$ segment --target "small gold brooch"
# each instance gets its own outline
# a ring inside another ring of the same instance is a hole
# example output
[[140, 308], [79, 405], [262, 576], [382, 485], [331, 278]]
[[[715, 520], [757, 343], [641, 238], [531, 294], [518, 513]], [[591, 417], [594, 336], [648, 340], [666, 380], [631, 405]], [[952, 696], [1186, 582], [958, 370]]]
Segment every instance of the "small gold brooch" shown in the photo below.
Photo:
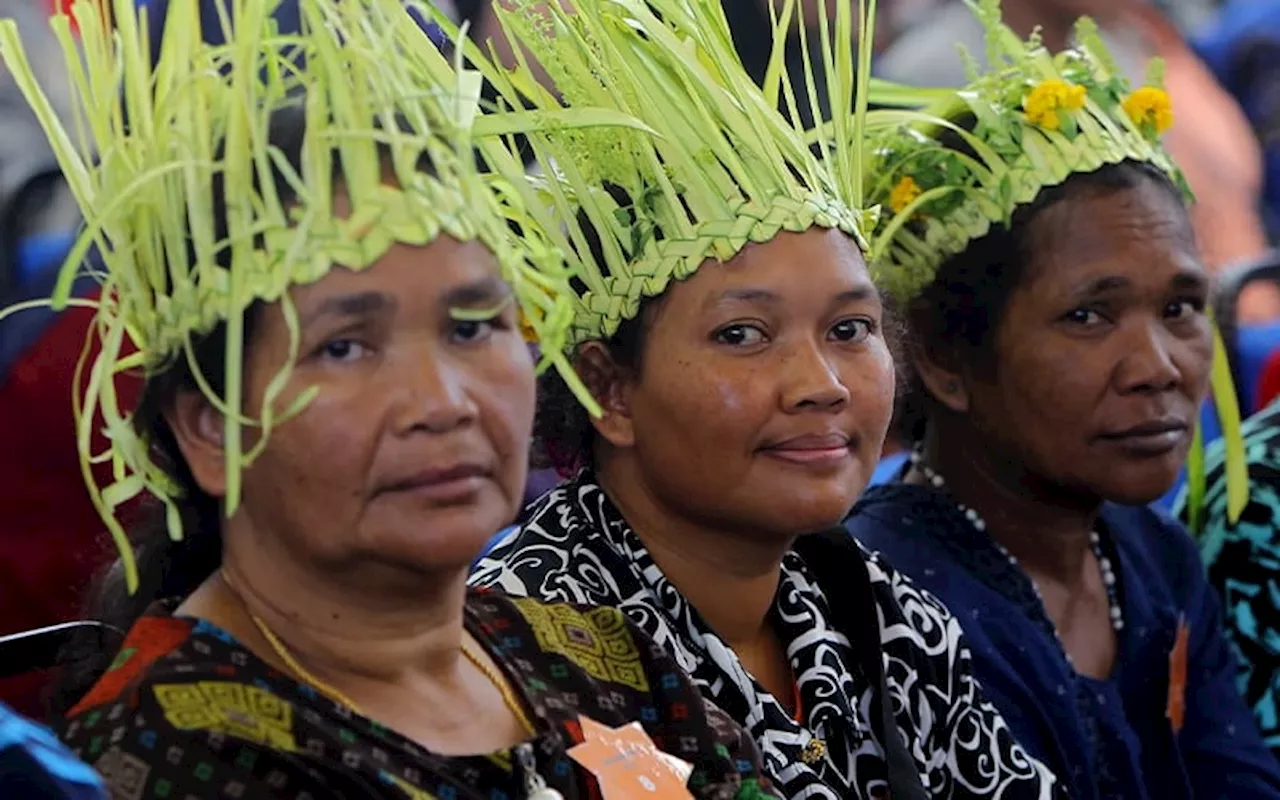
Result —
[[805, 764], [812, 765], [818, 763], [826, 756], [827, 748], [825, 742], [821, 739], [813, 738], [804, 745], [801, 755], [801, 759]]

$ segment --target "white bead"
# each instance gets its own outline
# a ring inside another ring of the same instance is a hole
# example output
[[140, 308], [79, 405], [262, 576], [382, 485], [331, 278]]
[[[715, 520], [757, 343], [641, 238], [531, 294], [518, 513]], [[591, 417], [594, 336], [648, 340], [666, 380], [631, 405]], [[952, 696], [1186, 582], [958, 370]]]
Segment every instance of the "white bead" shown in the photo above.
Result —
[[[1095, 530], [1090, 532], [1090, 544], [1097, 561], [1108, 596], [1109, 614], [1113, 628], [1117, 633], [1124, 628], [1122, 611], [1118, 604], [1115, 593], [1116, 577], [1110, 561], [1103, 553], [1100, 534]], [[922, 454], [918, 449], [912, 451], [909, 456], [910, 462], [918, 468], [933, 487], [941, 489], [946, 485], [944, 477], [924, 463]], [[975, 510], [957, 503], [957, 508], [971, 525], [980, 533], [985, 533], [987, 528], [985, 521]], [[992, 542], [1014, 569], [1020, 570], [1019, 561], [999, 543]], [[1030, 581], [1034, 594], [1039, 602], [1044, 605], [1043, 596], [1034, 581]], [[1063, 647], [1063, 653], [1068, 664], [1074, 670], [1074, 663]], [[1061, 638], [1057, 638], [1061, 646]]]

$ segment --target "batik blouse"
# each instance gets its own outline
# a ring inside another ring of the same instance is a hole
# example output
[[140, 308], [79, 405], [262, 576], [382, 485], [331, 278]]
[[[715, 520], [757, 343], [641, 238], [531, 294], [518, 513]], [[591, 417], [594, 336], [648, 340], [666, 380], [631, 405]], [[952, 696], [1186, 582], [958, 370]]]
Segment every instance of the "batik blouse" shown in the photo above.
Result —
[[[589, 471], [544, 496], [525, 514], [525, 522], [478, 565], [472, 582], [521, 596], [619, 607], [657, 643], [669, 650], [710, 699], [748, 729], [764, 755], [765, 771], [787, 797], [843, 800], [886, 797], [893, 752], [905, 745], [908, 769], [921, 792], [912, 796], [942, 798], [1047, 798], [1055, 796], [1055, 779], [1047, 769], [1024, 752], [974, 680], [958, 624], [945, 609], [841, 533], [836, 542], [803, 537], [830, 546], [810, 561], [803, 555], [804, 543], [784, 558], [772, 617], [796, 678], [802, 718], [798, 720], [748, 673], [736, 655], [665, 577], [640, 540]], [[890, 712], [884, 725], [876, 711], [887, 696]], [[906, 796], [894, 784], [895, 798]], [[814, 578], [820, 567], [827, 579]]]
[[775, 797], [767, 782], [759, 780], [758, 756], [748, 736], [722, 712], [707, 704], [674, 661], [612, 609], [549, 605], [479, 592], [468, 596], [465, 627], [501, 668], [533, 718], [537, 731], [520, 760], [512, 749], [471, 757], [441, 757], [274, 669], [222, 630], [204, 621], [175, 617], [145, 617], [132, 628], [114, 665], [69, 715], [59, 730], [62, 739], [105, 778], [114, 800], [280, 797], [285, 800], [506, 800], [525, 797], [523, 762], [531, 755], [537, 773], [566, 799], [599, 797], [598, 784], [566, 751], [583, 740], [582, 718], [615, 728], [638, 720], [658, 748], [694, 767], [687, 784], [694, 797], [722, 800]]
[[1269, 800], [1280, 798], [1280, 768], [1263, 745], [1234, 684], [1236, 664], [1224, 640], [1219, 602], [1206, 580], [1193, 543], [1181, 527], [1152, 509], [1105, 504], [1098, 520], [1099, 543], [1114, 569], [1116, 596], [1123, 618], [1112, 674], [1105, 680], [1079, 674], [1070, 664], [1031, 581], [1002, 554], [988, 535], [978, 531], [948, 495], [931, 487], [895, 483], [867, 491], [847, 523], [853, 533], [946, 603], [960, 619], [973, 648], [975, 673], [1022, 743], [1060, 776], [1074, 800]]

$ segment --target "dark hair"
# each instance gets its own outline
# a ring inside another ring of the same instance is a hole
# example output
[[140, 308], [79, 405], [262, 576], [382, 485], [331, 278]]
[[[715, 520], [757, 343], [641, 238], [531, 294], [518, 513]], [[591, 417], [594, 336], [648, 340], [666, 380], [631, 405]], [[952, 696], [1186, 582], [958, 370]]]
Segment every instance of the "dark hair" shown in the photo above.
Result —
[[[1037, 244], [1037, 230], [1034, 221], [1046, 210], [1073, 198], [1106, 196], [1136, 188], [1148, 181], [1168, 192], [1180, 206], [1184, 205], [1183, 194], [1166, 173], [1148, 162], [1126, 160], [1091, 172], [1071, 175], [1061, 184], [1043, 189], [1034, 201], [1018, 208], [1008, 224], [995, 224], [986, 235], [973, 241], [965, 250], [942, 263], [933, 280], [906, 307], [908, 335], [920, 346], [945, 345], [960, 352], [972, 367], [989, 375], [996, 365], [992, 345], [1012, 293], [1022, 283]], [[892, 435], [907, 443], [921, 440], [934, 405], [931, 396], [906, 364], [908, 389], [899, 399]]]
[[[534, 447], [532, 458], [534, 467], [551, 468], [566, 477], [583, 467], [592, 466], [592, 456], [595, 434], [589, 414], [557, 370], [547, 370], [538, 380], [538, 400], [533, 433]], [[601, 341], [613, 363], [632, 374], [638, 374], [642, 366], [646, 342], [655, 316], [663, 300], [663, 295], [642, 300], [640, 311], [635, 317], [624, 320], [613, 335]]]
[[[547, 370], [538, 381], [538, 399], [533, 434], [532, 465], [536, 468], [553, 468], [563, 476], [571, 475], [579, 468], [592, 465], [592, 447], [595, 435], [588, 413], [557, 370]], [[663, 302], [663, 295], [642, 298], [637, 315], [623, 320], [613, 335], [601, 341], [614, 364], [634, 374], [640, 371], [648, 333], [653, 321]], [[587, 245], [589, 259], [604, 276], [610, 273], [599, 232], [583, 209], [577, 215], [577, 224]], [[607, 182], [602, 187], [616, 204], [633, 230], [640, 224], [641, 216], [631, 195], [621, 186]], [[586, 292], [586, 286], [579, 278], [571, 278], [571, 288], [580, 293]], [[619, 242], [625, 256], [629, 257], [636, 244]], [[651, 230], [653, 238], [660, 241], [666, 234], [655, 225]], [[692, 222], [692, 214], [686, 205], [685, 210]]]

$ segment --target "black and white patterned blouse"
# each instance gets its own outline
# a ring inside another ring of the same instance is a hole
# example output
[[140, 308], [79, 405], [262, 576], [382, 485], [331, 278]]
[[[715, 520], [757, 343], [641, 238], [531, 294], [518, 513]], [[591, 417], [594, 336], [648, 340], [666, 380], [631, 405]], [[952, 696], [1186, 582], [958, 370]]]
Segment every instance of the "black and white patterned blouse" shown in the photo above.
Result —
[[[478, 564], [471, 584], [492, 587], [517, 596], [619, 607], [658, 643], [672, 652], [708, 697], [752, 732], [763, 754], [767, 773], [789, 798], [886, 798], [890, 770], [875, 720], [879, 699], [855, 648], [871, 644], [835, 626], [828, 598], [799, 553], [790, 551], [784, 560], [773, 617], [797, 680], [803, 719], [800, 723], [746, 671], [735, 654], [710, 628], [665, 576], [589, 471], [537, 500], [524, 523]], [[879, 637], [884, 684], [892, 701], [892, 715], [928, 796], [936, 798], [1050, 798], [1062, 796], [1053, 775], [1013, 740], [1002, 717], [985, 699], [973, 677], [958, 623], [942, 605], [850, 540], [848, 566], [824, 564], [823, 574], [865, 570], [875, 608], [859, 607], [856, 611]]]

